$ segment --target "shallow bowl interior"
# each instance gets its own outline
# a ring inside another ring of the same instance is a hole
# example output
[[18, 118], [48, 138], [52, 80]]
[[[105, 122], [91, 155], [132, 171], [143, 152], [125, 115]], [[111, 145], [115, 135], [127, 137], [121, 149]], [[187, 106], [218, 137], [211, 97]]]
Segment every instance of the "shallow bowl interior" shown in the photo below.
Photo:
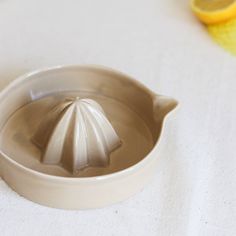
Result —
[[1, 95], [0, 106], [1, 117], [0, 118], [0, 148], [8, 157], [29, 168], [40, 172], [52, 175], [68, 177], [72, 176], [60, 166], [45, 165], [40, 162], [40, 151], [32, 143], [30, 139], [43, 116], [57, 101], [57, 97], [71, 95], [92, 98], [100, 103], [109, 119], [116, 130], [122, 141], [122, 146], [110, 155], [111, 161], [110, 166], [106, 168], [89, 168], [72, 177], [80, 177], [96, 176], [113, 173], [127, 168], [141, 161], [153, 148], [160, 134], [160, 125], [154, 118], [153, 111], [154, 107], [153, 102], [154, 94], [138, 83], [125, 75], [111, 70], [98, 67], [80, 66], [70, 66], [66, 67], [59, 67], [39, 72], [29, 74], [18, 79], [5, 89]]

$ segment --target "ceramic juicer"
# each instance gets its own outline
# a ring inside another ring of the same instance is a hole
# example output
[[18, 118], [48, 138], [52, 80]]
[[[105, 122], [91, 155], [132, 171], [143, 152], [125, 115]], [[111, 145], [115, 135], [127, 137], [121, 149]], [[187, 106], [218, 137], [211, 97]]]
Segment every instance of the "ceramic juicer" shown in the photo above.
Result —
[[38, 203], [52, 207], [70, 209], [83, 209], [101, 207], [126, 199], [141, 189], [155, 172], [157, 163], [156, 150], [164, 119], [167, 114], [176, 107], [177, 103], [174, 99], [155, 94], [144, 86], [128, 76], [114, 70], [97, 66], [60, 66], [30, 73], [19, 78], [13, 82], [0, 93], [0, 172], [1, 176], [11, 188], [24, 197]]

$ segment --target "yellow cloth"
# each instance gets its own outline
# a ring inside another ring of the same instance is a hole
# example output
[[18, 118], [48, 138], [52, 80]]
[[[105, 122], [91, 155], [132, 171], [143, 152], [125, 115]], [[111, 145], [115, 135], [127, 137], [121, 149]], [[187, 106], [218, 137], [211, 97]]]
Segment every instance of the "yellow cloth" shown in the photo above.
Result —
[[210, 34], [215, 41], [225, 49], [235, 55], [236, 55], [236, 18], [229, 21], [223, 23], [211, 25], [207, 26]]

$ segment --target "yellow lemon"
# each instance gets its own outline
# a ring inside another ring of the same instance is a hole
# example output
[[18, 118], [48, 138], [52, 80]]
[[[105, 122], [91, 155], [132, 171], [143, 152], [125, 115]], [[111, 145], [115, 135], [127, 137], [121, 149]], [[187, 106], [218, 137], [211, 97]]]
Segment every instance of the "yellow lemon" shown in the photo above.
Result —
[[233, 18], [236, 17], [236, 0], [191, 0], [191, 7], [193, 11], [196, 15], [203, 23], [208, 24], [213, 24], [223, 22]]

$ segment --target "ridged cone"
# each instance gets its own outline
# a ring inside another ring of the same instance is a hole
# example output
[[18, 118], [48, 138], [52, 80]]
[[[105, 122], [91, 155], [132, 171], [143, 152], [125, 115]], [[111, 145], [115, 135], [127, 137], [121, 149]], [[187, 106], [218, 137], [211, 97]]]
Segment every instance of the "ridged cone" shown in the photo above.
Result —
[[44, 118], [32, 139], [32, 140], [42, 151], [42, 162], [46, 164], [61, 164], [66, 169], [72, 173], [76, 172], [90, 166], [97, 167], [107, 166], [109, 163], [109, 156], [111, 152], [119, 146], [121, 142], [115, 131], [109, 121], [106, 117], [104, 111], [98, 103], [91, 99], [87, 99], [71, 98], [72, 99], [67, 99], [52, 109]]

